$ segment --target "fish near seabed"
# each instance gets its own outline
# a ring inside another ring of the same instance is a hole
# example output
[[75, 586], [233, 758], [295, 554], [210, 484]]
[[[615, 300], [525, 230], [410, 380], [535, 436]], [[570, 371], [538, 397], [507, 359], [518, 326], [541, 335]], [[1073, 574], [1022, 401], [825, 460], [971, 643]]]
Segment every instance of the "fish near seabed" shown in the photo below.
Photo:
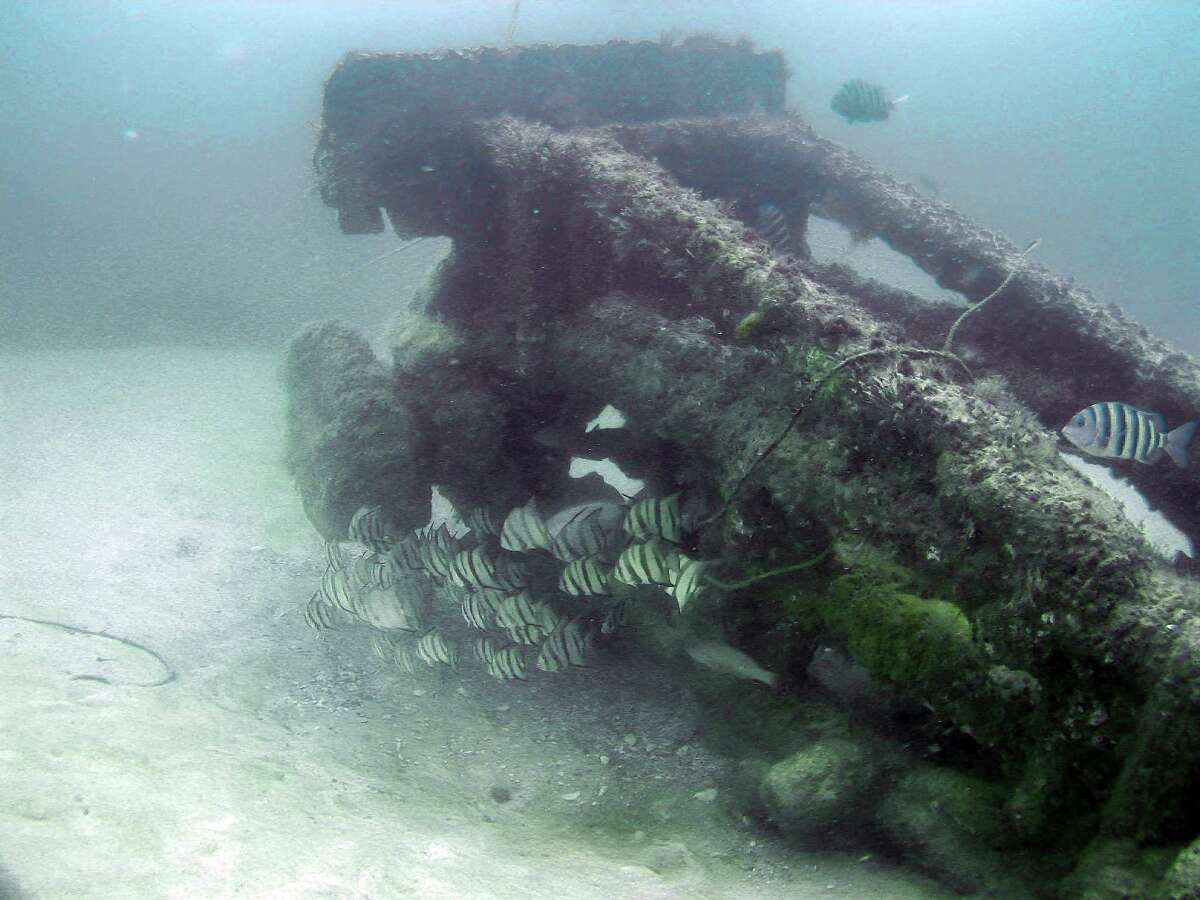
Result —
[[842, 85], [831, 101], [831, 109], [850, 123], [861, 122], [882, 121], [889, 118], [891, 110], [908, 99], [908, 94], [891, 100], [887, 99], [881, 86], [867, 82], [861, 79], [853, 79]]
[[713, 641], [695, 641], [686, 645], [685, 650], [689, 657], [699, 665], [727, 675], [758, 681], [771, 687], [778, 683], [778, 675], [764, 669], [745, 653], [727, 644]]
[[1162, 416], [1119, 401], [1108, 401], [1094, 404], [1080, 411], [1061, 429], [1061, 434], [1071, 443], [1084, 452], [1097, 457], [1133, 460], [1146, 464], [1155, 464], [1166, 454], [1180, 469], [1188, 466], [1188, 446], [1194, 435], [1197, 425], [1196, 421], [1188, 422], [1168, 432]]

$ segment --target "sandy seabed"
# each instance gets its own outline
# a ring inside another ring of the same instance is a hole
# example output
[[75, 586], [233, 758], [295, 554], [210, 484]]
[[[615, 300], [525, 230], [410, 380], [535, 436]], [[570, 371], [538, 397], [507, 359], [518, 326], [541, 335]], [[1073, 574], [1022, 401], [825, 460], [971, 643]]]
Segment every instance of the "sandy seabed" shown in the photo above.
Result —
[[800, 854], [727, 810], [720, 790], [727, 765], [696, 741], [690, 711], [678, 701], [678, 677], [637, 659], [613, 658], [594, 669], [503, 686], [470, 672], [405, 676], [370, 656], [365, 626], [316, 638], [300, 615], [322, 572], [323, 554], [282, 468], [283, 406], [278, 356], [256, 351], [140, 348], [0, 356], [0, 898], [669, 898], [945, 897], [935, 884], [862, 855]]

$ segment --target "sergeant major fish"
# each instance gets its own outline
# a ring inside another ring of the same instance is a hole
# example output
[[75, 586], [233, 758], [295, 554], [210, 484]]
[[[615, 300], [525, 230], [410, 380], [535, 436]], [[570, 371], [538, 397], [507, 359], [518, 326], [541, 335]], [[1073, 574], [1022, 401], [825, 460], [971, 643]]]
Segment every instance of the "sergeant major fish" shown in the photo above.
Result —
[[841, 86], [831, 101], [831, 109], [852, 124], [856, 122], [884, 121], [889, 117], [891, 110], [908, 99], [908, 94], [888, 101], [885, 95], [883, 88], [860, 79], [852, 79]]
[[1164, 418], [1159, 414], [1142, 410], [1130, 404], [1116, 401], [1093, 404], [1076, 414], [1061, 430], [1062, 435], [1072, 444], [1090, 455], [1104, 458], [1131, 459], [1146, 464], [1153, 464], [1159, 461], [1165, 452], [1180, 469], [1188, 466], [1187, 448], [1197, 427], [1197, 421], [1188, 422], [1167, 433]]

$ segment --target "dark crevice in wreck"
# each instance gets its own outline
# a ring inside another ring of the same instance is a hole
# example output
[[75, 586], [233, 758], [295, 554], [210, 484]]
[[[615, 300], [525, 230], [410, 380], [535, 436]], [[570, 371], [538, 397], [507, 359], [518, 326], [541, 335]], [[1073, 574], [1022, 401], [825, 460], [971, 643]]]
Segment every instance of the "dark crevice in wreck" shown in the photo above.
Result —
[[[310, 326], [293, 341], [289, 358], [289, 463], [314, 526], [329, 540], [343, 539], [355, 509], [378, 503], [400, 530], [424, 525], [433, 484], [461, 508], [515, 509], [533, 494], [553, 508], [586, 499], [594, 483], [576, 484], [564, 474], [570, 457], [610, 458], [659, 496], [684, 487], [711, 511], [788, 421], [801, 395], [840, 359], [873, 347], [879, 356], [843, 372], [757, 472], [725, 518], [689, 538], [693, 549], [736, 568], [763, 570], [836, 548], [818, 569], [696, 604], [687, 615], [711, 621], [784, 672], [802, 673], [815, 647], [836, 644], [895, 699], [888, 731], [947, 745], [936, 758], [983, 780], [966, 791], [993, 804], [983, 854], [1020, 854], [1069, 894], [1126, 844], [1146, 880], [1162, 873], [1174, 849], [1200, 832], [1194, 797], [1200, 789], [1200, 589], [1171, 571], [1113, 503], [1061, 460], [1048, 431], [1094, 400], [1113, 397], [1161, 410], [1173, 424], [1200, 410], [1200, 371], [1193, 361], [945, 205], [880, 172], [782, 109], [787, 69], [779, 55], [707, 39], [675, 45], [622, 43], [409, 55], [351, 54], [329, 78], [316, 164], [324, 199], [348, 234], [382, 230], [385, 217], [399, 236], [449, 235], [454, 248], [400, 327], [390, 372], [352, 331], [333, 323]], [[946, 360], [904, 354], [904, 348], [939, 349], [962, 307], [927, 300], [806, 256], [805, 223], [815, 213], [885, 241], [947, 287], [976, 303], [1016, 271], [1004, 294], [965, 321], [954, 346], [967, 357], [974, 381]], [[1139, 489], [1190, 535], [1200, 534], [1200, 465], [1178, 471], [1165, 464], [1132, 472]], [[763, 202], [782, 210], [795, 236], [795, 255], [778, 257], [753, 225]], [[973, 879], [948, 870], [893, 827], [887, 833], [933, 873], [966, 890]], [[625, 430], [585, 433], [582, 425], [608, 402], [629, 416]], [[782, 824], [773, 767], [748, 803]], [[889, 769], [893, 796], [919, 796], [926, 770]], [[865, 822], [887, 820], [887, 799]], [[1000, 878], [996, 859], [977, 870]]]

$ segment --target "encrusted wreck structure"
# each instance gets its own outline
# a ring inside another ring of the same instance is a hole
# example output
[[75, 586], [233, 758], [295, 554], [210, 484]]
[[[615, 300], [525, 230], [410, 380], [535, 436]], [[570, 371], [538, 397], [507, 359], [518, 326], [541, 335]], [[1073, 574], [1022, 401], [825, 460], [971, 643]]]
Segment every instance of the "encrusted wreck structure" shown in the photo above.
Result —
[[[386, 219], [400, 237], [448, 235], [454, 248], [414, 308], [397, 314], [394, 362], [377, 360], [364, 337], [335, 322], [311, 326], [295, 338], [288, 359], [290, 464], [314, 526], [329, 539], [341, 539], [356, 508], [378, 503], [402, 529], [425, 524], [432, 484], [459, 505], [509, 510], [530, 498], [571, 498], [570, 457], [608, 457], [660, 494], [683, 488], [707, 501], [689, 538], [696, 553], [742, 571], [769, 568], [835, 548], [821, 566], [699, 602], [687, 615], [719, 620], [729, 638], [776, 668], [802, 675], [817, 644], [837, 645], [880, 685], [920, 707], [910, 733], [940, 734], [984, 804], [946, 824], [949, 842], [1034, 861], [1034, 893], [1098, 896], [1105, 877], [1175, 898], [1200, 888], [1200, 682], [1200, 589], [1158, 556], [1115, 504], [1062, 461], [1052, 430], [1097, 399], [1127, 399], [1181, 423], [1200, 411], [1200, 372], [1195, 363], [1002, 239], [828, 141], [782, 107], [787, 71], [780, 55], [706, 39], [673, 44], [636, 43], [347, 57], [328, 80], [316, 164], [323, 196], [348, 234], [382, 230]], [[950, 347], [946, 337], [965, 307], [925, 299], [807, 257], [802, 236], [809, 215], [821, 215], [884, 241], [969, 302], [979, 302], [1009, 278], [1002, 294], [963, 320]], [[1126, 473], [1185, 532], [1200, 535], [1200, 465], [1181, 472], [1164, 463]], [[964, 872], [926, 838], [885, 824], [889, 839], [957, 887], [980, 890], [1003, 864]], [[783, 211], [799, 252], [781, 257], [747, 224], [765, 201]], [[626, 414], [624, 430], [584, 432], [584, 424], [606, 403]], [[762, 781], [760, 797], [772, 815], [777, 769]], [[893, 799], [906, 789], [902, 765], [889, 773]]]

